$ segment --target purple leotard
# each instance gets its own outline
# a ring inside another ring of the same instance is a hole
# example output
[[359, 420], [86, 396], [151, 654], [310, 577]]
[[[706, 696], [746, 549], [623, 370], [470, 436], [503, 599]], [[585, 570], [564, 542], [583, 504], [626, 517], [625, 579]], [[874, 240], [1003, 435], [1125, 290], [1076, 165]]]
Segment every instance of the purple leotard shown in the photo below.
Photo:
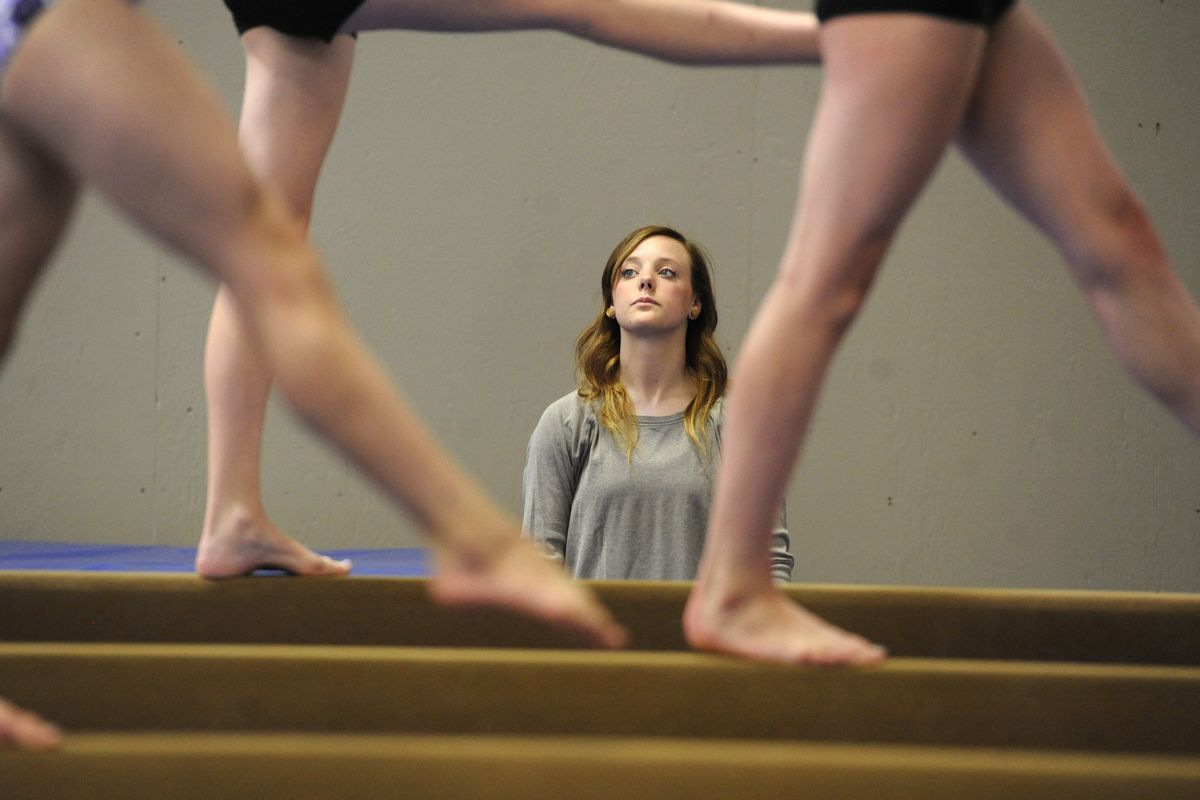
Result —
[[5, 68], [27, 30], [39, 13], [52, 4], [53, 0], [0, 0], [0, 73]]

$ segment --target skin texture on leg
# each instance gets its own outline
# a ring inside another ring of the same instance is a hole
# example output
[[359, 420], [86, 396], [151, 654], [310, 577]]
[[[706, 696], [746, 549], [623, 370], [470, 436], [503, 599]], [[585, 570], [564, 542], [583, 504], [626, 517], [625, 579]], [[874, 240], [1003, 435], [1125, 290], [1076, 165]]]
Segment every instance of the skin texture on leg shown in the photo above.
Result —
[[1003, 18], [990, 37], [976, 91], [959, 137], [960, 149], [1004, 196], [1057, 244], [1117, 355], [1132, 375], [1195, 433], [1200, 435], [1200, 318], [1195, 303], [1172, 270], [1145, 211], [1105, 147], [1071, 70], [1047, 31], [1023, 3]]
[[234, 131], [216, 98], [170, 40], [145, 15], [124, 0], [61, 0], [39, 17], [10, 64], [2, 90], [1, 113], [82, 179], [88, 180], [150, 232], [204, 266], [230, 287], [237, 309], [287, 401], [303, 419], [340, 448], [426, 528], [438, 556], [432, 591], [445, 603], [498, 605], [573, 629], [596, 644], [620, 645], [624, 634], [591, 596], [521, 538], [518, 524], [499, 509], [434, 440], [341, 317], [321, 263], [298, 222], [275, 194], [259, 185], [242, 159]]
[[23, 134], [0, 117], [0, 363], [10, 349], [15, 336], [19, 313], [71, 216], [78, 193], [76, 182], [56, 160], [36, 146]]
[[884, 657], [881, 649], [829, 625], [786, 600], [771, 585], [767, 561], [772, 514], [781, 501], [833, 354], [861, 304], [898, 224], [935, 167], [955, 131], [969, 97], [985, 40], [983, 29], [918, 15], [858, 15], [839, 18], [824, 27], [825, 82], [808, 145], [797, 211], [778, 275], [753, 323], [731, 382], [722, 458], [706, 546], [696, 586], [685, 611], [685, 630], [693, 646], [763, 660], [827, 664], [871, 664]]
[[811, 13], [762, 8], [745, 3], [720, 0], [367, 0], [342, 26], [345, 32], [404, 28], [435, 31], [489, 31], [546, 28], [555, 29], [598, 43], [681, 64], [815, 63], [820, 57], [817, 19]]
[[[263, 506], [260, 485], [261, 444], [271, 375], [260, 359], [246, 325], [238, 315], [229, 289], [221, 286], [214, 305], [206, 347], [205, 380], [208, 410], [208, 493], [204, 525], [197, 553], [196, 570], [202, 576], [217, 577], [246, 574], [261, 566], [275, 566], [300, 575], [334, 575], [347, 573], [351, 564], [315, 554], [272, 524]], [[263, 26], [245, 33], [246, 77], [239, 140], [251, 169], [264, 184], [278, 191], [291, 211], [307, 228], [318, 176], [340, 116], [350, 75], [355, 45], [353, 38], [339, 35], [332, 43], [286, 36]]]

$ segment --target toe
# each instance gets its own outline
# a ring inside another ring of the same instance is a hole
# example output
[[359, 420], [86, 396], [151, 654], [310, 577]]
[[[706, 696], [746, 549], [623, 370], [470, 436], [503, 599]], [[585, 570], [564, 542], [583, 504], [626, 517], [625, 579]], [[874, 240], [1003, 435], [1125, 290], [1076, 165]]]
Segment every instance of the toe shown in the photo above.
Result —
[[321, 555], [320, 557], [321, 571], [317, 574], [332, 575], [344, 575], [349, 573], [353, 567], [351, 559], [336, 560], [328, 556]]
[[350, 572], [352, 564], [348, 559], [339, 561], [332, 558], [309, 551], [307, 551], [293, 558], [284, 568], [298, 576], [314, 577], [343, 575]]

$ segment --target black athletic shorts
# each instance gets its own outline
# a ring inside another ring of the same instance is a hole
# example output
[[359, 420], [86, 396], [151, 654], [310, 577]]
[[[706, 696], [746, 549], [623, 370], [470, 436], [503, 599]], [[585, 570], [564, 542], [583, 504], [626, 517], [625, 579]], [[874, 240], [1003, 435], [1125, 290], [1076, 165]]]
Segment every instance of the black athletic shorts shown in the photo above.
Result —
[[253, 27], [266, 26], [285, 34], [298, 37], [318, 38], [330, 43], [338, 33], [345, 22], [365, 0], [223, 0], [230, 11], [240, 35]]
[[816, 14], [822, 23], [842, 15], [869, 13], [888, 13], [907, 12], [928, 14], [988, 27], [993, 25], [1015, 4], [1016, 0], [817, 0]]

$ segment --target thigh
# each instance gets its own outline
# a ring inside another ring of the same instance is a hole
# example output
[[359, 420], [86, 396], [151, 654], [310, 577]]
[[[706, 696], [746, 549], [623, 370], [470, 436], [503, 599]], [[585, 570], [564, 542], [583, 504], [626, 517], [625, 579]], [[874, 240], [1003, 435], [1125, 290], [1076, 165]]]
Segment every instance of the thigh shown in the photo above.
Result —
[[784, 274], [819, 279], [854, 269], [874, 270], [873, 262], [862, 266], [861, 251], [875, 243], [879, 255], [934, 168], [959, 125], [973, 86], [985, 40], [983, 28], [920, 15], [902, 14], [870, 14], [839, 17], [822, 27], [822, 50], [826, 75], [806, 153], [797, 214], [784, 263]]
[[959, 135], [959, 145], [966, 156], [1000, 193], [1040, 228], [1062, 245], [1069, 246], [1070, 239], [1094, 220], [1102, 218], [1100, 212], [1129, 202], [1128, 185], [1103, 143], [1080, 88], [1065, 59], [1047, 31], [1023, 3], [1001, 21], [989, 41], [977, 90]]
[[[59, 162], [36, 146], [22, 133], [0, 116], [0, 325], [8, 326], [15, 318], [58, 241], [68, 221], [78, 193], [76, 182]], [[0, 340], [6, 332], [0, 328]]]
[[306, 219], [310, 216], [317, 180], [340, 118], [350, 77], [355, 47], [354, 39], [340, 35], [328, 44], [317, 39], [292, 37], [267, 27], [255, 27], [242, 36], [246, 59], [246, 78], [239, 130], [240, 144], [252, 168], [265, 183], [280, 192], [296, 214]]
[[142, 225], [188, 255], [209, 263], [226, 248], [230, 236], [244, 225], [249, 209], [262, 200], [261, 190], [246, 167], [224, 104], [173, 42], [147, 15], [123, 0], [58, 0], [34, 23], [10, 64], [4, 82], [3, 113], [82, 180], [94, 184]]

